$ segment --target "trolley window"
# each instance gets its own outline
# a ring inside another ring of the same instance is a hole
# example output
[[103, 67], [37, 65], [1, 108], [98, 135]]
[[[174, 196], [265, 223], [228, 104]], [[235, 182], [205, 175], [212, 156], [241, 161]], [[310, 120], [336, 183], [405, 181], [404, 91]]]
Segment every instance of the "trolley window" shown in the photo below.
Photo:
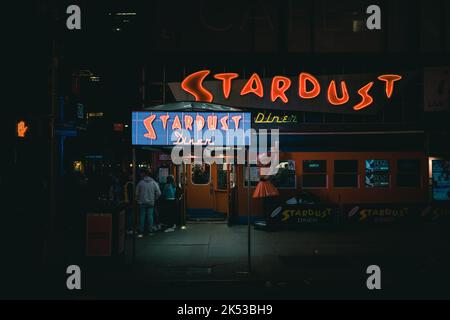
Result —
[[334, 187], [358, 187], [358, 160], [334, 160]]
[[192, 179], [192, 183], [198, 185], [202, 185], [209, 184], [210, 180], [210, 165], [205, 163], [201, 163], [203, 164], [192, 164], [192, 173], [191, 177]]
[[[251, 185], [253, 187], [257, 185], [260, 179], [259, 169], [260, 168], [255, 165], [250, 165], [250, 187]], [[249, 184], [248, 177], [248, 166], [244, 166], [244, 185], [246, 188]]]
[[326, 160], [303, 160], [303, 171], [304, 173], [302, 177], [302, 188], [327, 188], [327, 181], [326, 168], [327, 164]]
[[433, 200], [442, 201], [450, 201], [450, 161], [446, 160], [432, 160], [432, 166], [433, 196]]
[[389, 187], [390, 183], [390, 165], [389, 160], [383, 160], [375, 159], [377, 160], [370, 159], [372, 160], [365, 160], [365, 186], [369, 188], [374, 187]]
[[221, 164], [223, 165], [217, 164], [217, 189], [220, 190], [227, 190], [227, 184], [228, 186], [227, 177], [227, 164]]
[[420, 159], [399, 159], [397, 163], [397, 185], [400, 187], [420, 187]]
[[296, 180], [295, 161], [291, 160], [283, 160], [277, 165], [278, 170], [276, 174], [271, 177], [271, 181], [274, 186], [278, 188], [283, 188], [296, 189]]

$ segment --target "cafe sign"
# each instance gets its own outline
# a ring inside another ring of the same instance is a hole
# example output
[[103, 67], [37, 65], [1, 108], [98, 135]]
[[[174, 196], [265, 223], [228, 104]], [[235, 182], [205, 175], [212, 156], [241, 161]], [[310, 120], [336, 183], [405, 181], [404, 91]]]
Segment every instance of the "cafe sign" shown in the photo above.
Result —
[[301, 71], [296, 77], [278, 75], [270, 78], [262, 78], [258, 73], [254, 73], [244, 78], [242, 74], [232, 72], [212, 74], [211, 70], [201, 70], [188, 75], [182, 82], [168, 83], [176, 101], [191, 101], [210, 102], [240, 108], [271, 109], [280, 110], [343, 113], [374, 113], [381, 107], [389, 103], [393, 97], [397, 95], [402, 82], [402, 75], [393, 73], [366, 74], [326, 75], [316, 75]]
[[166, 146], [183, 146], [190, 145], [213, 146], [248, 146], [250, 142], [251, 114], [247, 112], [159, 112], [132, 112], [132, 145], [139, 145]]

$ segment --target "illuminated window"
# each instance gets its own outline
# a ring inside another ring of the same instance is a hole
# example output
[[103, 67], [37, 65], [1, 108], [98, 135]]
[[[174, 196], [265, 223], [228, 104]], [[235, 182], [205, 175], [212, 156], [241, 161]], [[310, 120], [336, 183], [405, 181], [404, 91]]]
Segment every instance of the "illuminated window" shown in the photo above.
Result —
[[192, 164], [192, 176], [191, 176], [193, 185], [194, 184], [201, 185], [209, 184], [210, 180], [210, 165], [205, 163], [201, 163], [203, 164]]
[[228, 183], [227, 178], [227, 166], [226, 164], [220, 165], [218, 163], [217, 168], [217, 189], [220, 190], [227, 190]]
[[271, 177], [270, 180], [275, 187], [280, 188], [287, 188], [296, 189], [296, 179], [295, 162], [292, 160], [283, 160], [277, 166], [278, 170], [276, 174]]
[[389, 160], [365, 160], [365, 186], [369, 188], [374, 187], [389, 187], [390, 183], [390, 167]]
[[326, 160], [303, 160], [303, 166], [302, 187], [305, 188], [327, 188], [327, 179], [326, 168], [327, 164]]
[[432, 160], [432, 176], [433, 186], [432, 190], [433, 200], [442, 201], [450, 201], [450, 161], [446, 160]]
[[358, 187], [358, 160], [334, 160], [334, 187]]

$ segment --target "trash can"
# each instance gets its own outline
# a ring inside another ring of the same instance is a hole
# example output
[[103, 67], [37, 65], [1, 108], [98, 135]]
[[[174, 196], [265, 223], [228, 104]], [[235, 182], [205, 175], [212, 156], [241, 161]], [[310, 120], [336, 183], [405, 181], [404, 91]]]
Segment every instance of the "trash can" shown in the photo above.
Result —
[[124, 255], [125, 251], [125, 232], [126, 227], [125, 223], [126, 217], [125, 206], [109, 202], [101, 201], [91, 208], [86, 214], [86, 238], [85, 253], [86, 257], [119, 257]]

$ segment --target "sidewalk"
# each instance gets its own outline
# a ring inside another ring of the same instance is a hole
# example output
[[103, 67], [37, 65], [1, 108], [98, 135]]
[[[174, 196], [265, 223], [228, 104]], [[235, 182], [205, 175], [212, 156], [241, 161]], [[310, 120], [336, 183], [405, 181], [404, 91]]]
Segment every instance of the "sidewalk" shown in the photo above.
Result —
[[[251, 253], [252, 273], [248, 275], [247, 240], [247, 226], [237, 226], [229, 227], [225, 224], [188, 224], [187, 229], [166, 233], [159, 233], [136, 240], [136, 260], [134, 264], [128, 264], [120, 270], [102, 272], [96, 275], [95, 296], [102, 296], [109, 284], [113, 284], [106, 294], [112, 297], [187, 298], [197, 296], [202, 298], [225, 297], [237, 297], [241, 295], [248, 298], [264, 296], [310, 298], [316, 294], [320, 297], [344, 297], [346, 292], [351, 296], [366, 293], [367, 266], [374, 264], [381, 266], [383, 274], [383, 287], [393, 296], [405, 294], [431, 296], [445, 295], [449, 278], [447, 274], [450, 254], [449, 238], [444, 238], [434, 227], [400, 231], [390, 227], [341, 231], [287, 231], [269, 232], [251, 229]], [[131, 254], [131, 242], [127, 242], [127, 251]], [[128, 254], [126, 259], [129, 263], [132, 257]], [[113, 288], [121, 288], [117, 293]]]

